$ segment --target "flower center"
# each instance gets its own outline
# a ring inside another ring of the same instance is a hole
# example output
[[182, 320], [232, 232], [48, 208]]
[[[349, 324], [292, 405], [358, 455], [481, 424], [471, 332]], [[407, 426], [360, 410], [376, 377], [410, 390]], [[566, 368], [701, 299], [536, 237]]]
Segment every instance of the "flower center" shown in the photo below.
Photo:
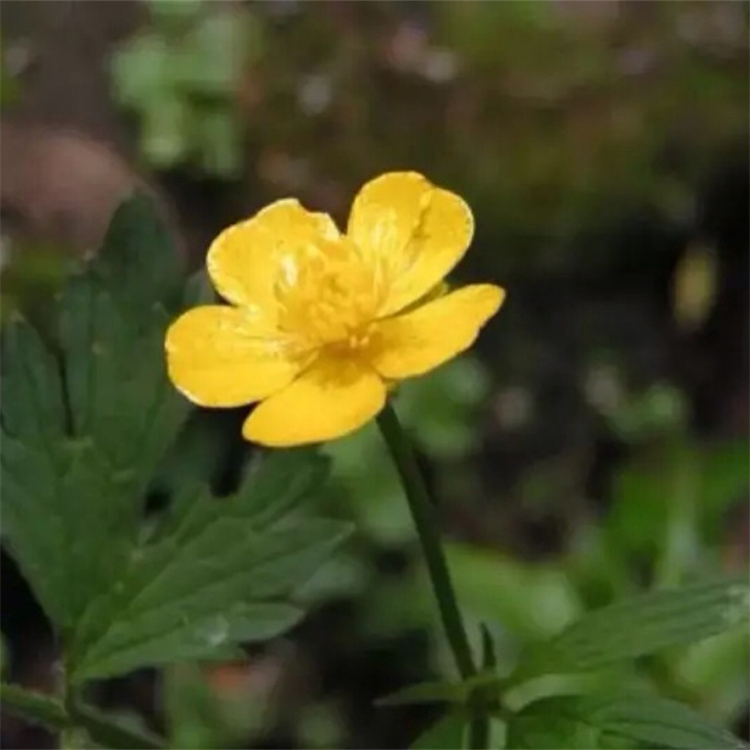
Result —
[[367, 346], [372, 334], [373, 323], [384, 296], [384, 285], [376, 270], [364, 262], [356, 247], [346, 237], [334, 242], [326, 242], [301, 248], [283, 258], [281, 264], [281, 272], [273, 290], [279, 306], [279, 324], [282, 329], [303, 339], [308, 348], [327, 347], [335, 354], [347, 354]]

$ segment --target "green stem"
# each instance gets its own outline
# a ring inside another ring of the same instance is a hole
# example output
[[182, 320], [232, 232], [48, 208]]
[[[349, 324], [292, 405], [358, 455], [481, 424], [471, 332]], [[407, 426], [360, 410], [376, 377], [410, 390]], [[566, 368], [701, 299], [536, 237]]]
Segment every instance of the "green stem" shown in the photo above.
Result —
[[473, 750], [481, 750], [485, 748], [489, 748], [490, 732], [490, 727], [489, 718], [484, 711], [474, 715], [469, 726], [469, 747]]
[[400, 476], [425, 557], [433, 589], [437, 602], [443, 626], [459, 672], [464, 680], [476, 675], [476, 671], [467, 637], [458, 607], [456, 598], [440, 539], [436, 515], [409, 441], [401, 426], [397, 416], [391, 405], [387, 404], [376, 419]]
[[[460, 613], [441, 541], [436, 515], [410, 443], [392, 406], [388, 402], [378, 416], [377, 421], [400, 476], [423, 551], [444, 629], [460, 675], [465, 681], [477, 674], [466, 632]], [[485, 711], [478, 710], [470, 722], [469, 747], [477, 750], [488, 747], [489, 737], [489, 718]]]

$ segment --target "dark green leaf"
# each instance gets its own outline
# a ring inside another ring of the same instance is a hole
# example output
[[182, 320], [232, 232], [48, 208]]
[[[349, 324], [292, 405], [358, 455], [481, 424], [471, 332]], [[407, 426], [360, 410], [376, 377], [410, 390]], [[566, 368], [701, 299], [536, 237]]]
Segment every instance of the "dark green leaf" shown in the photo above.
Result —
[[746, 580], [731, 580], [716, 582], [695, 584], [678, 589], [654, 591], [629, 600], [622, 601], [587, 615], [551, 640], [533, 647], [520, 667], [521, 674], [577, 672], [594, 670], [622, 660], [629, 660], [673, 646], [688, 644], [725, 631], [747, 620], [749, 612], [749, 589]]
[[64, 729], [70, 725], [70, 720], [61, 702], [41, 693], [26, 690], [16, 686], [2, 683], [0, 687], [0, 700], [4, 708], [16, 714], [33, 723], [40, 725], [53, 731]]
[[9, 436], [19, 439], [23, 438], [42, 446], [53, 447], [65, 432], [66, 415], [58, 362], [34, 329], [21, 317], [14, 315], [3, 331], [2, 374], [3, 392], [2, 415], [3, 429]]
[[118, 207], [112, 219], [100, 251], [91, 263], [90, 270], [100, 283], [101, 287], [108, 289], [128, 320], [149, 324], [158, 305], [171, 311], [178, 303], [183, 289], [183, 262], [175, 248], [167, 223], [150, 197], [139, 193], [125, 201]]
[[[69, 628], [92, 594], [105, 588], [119, 564], [126, 543], [122, 529], [132, 528], [133, 512], [128, 504], [138, 507], [129, 493], [128, 472], [114, 470], [97, 452], [90, 438], [70, 439], [66, 437], [60, 378], [53, 358], [32, 328], [22, 321], [15, 321], [6, 328], [3, 337], [3, 446], [2, 457], [3, 513], [3, 534], [9, 548], [49, 616], [63, 629]], [[98, 553], [105, 546], [109, 553], [101, 559]]]
[[534, 702], [509, 721], [507, 745], [511, 748], [672, 748], [690, 750], [702, 748], [743, 748], [743, 743], [721, 727], [713, 725], [688, 706], [644, 691], [630, 691], [608, 695], [570, 696], [549, 698]]
[[491, 671], [495, 669], [497, 665], [497, 659], [493, 639], [491, 634], [486, 624], [482, 623], [481, 625], [482, 645], [482, 669], [485, 670]]
[[466, 715], [462, 712], [450, 712], [434, 723], [417, 738], [410, 746], [413, 750], [455, 750], [464, 747], [464, 739], [468, 722]]
[[239, 643], [270, 638], [294, 624], [302, 614], [291, 602], [295, 589], [315, 570], [347, 532], [344, 524], [307, 517], [294, 510], [317, 488], [327, 466], [310, 451], [296, 450], [267, 454], [257, 471], [251, 473], [236, 496], [219, 500], [200, 489], [181, 499], [165, 531], [141, 548], [136, 549], [113, 591], [93, 603], [79, 626], [73, 656], [73, 679], [80, 680], [123, 673], [144, 665], [190, 659], [227, 658]]
[[179, 303], [182, 292], [181, 264], [164, 223], [147, 197], [138, 195], [123, 204], [114, 215], [101, 252], [82, 274], [70, 280], [62, 300], [61, 333], [65, 377], [74, 433], [92, 437], [116, 469], [132, 469], [134, 492], [141, 490], [185, 418], [188, 405], [166, 379], [163, 345], [164, 335], [171, 313]]
[[103, 461], [89, 439], [61, 442], [57, 450], [50, 453], [26, 445], [9, 437], [4, 437], [2, 455], [3, 479], [3, 531], [10, 549], [48, 614], [63, 630], [70, 630], [92, 597], [106, 589], [119, 572], [130, 542], [122, 531], [132, 528], [133, 515], [127, 503], [136, 504], [130, 495], [128, 477], [116, 473]]
[[207, 273], [204, 269], [200, 269], [189, 277], [185, 285], [183, 296], [185, 307], [215, 303], [216, 295]]
[[180, 265], [163, 223], [147, 199], [140, 195], [126, 202], [115, 214], [100, 255], [69, 281], [61, 302], [61, 362], [27, 322], [14, 318], [3, 330], [2, 470], [3, 496], [3, 537], [51, 620], [67, 633], [92, 598], [106, 590], [121, 571], [136, 534], [144, 489], [166, 448], [172, 443], [187, 413], [187, 405], [166, 380], [162, 340], [168, 318], [167, 311], [181, 292]]
[[77, 725], [83, 727], [91, 739], [102, 747], [117, 750], [131, 750], [135, 748], [147, 750], [158, 750], [165, 747], [165, 742], [159, 737], [116, 718], [109, 716], [90, 706], [80, 705], [75, 708], [73, 717]]
[[658, 557], [661, 553], [669, 522], [677, 513], [686, 519], [688, 531], [711, 544], [717, 544], [723, 531], [727, 509], [747, 492], [750, 473], [750, 454], [747, 440], [721, 442], [712, 448], [698, 447], [680, 442], [665, 447], [656, 455], [651, 455], [645, 465], [636, 465], [620, 473], [614, 491], [613, 505], [604, 524], [609, 546], [649, 559]]
[[466, 700], [467, 694], [464, 684], [444, 681], [429, 681], [408, 686], [377, 700], [375, 705], [382, 706], [392, 706], [412, 704], [435, 703], [462, 703]]
[[572, 584], [564, 572], [551, 566], [523, 563], [501, 554], [465, 544], [449, 543], [446, 547], [446, 553], [459, 600], [463, 608], [483, 621], [502, 623], [504, 628], [525, 638], [539, 638], [551, 636], [573, 621], [580, 614], [581, 604]]

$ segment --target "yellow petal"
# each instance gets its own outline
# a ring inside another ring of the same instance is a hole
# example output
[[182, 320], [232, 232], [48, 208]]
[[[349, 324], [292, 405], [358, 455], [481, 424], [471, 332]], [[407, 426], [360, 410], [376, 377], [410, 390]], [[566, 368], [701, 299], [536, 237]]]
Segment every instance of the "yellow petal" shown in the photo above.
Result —
[[388, 173], [365, 184], [355, 199], [348, 224], [348, 234], [372, 262], [382, 264], [389, 284], [389, 295], [381, 314], [386, 315], [401, 310], [427, 293], [447, 275], [463, 256], [471, 241], [474, 227], [473, 217], [469, 207], [458, 195], [434, 186], [416, 172]]
[[279, 391], [289, 384], [303, 366], [299, 361], [287, 356], [287, 343], [276, 337], [268, 322], [251, 311], [225, 306], [202, 306], [191, 309], [176, 320], [168, 330], [165, 343], [169, 376], [177, 388], [189, 399], [199, 405], [213, 407], [232, 407], [247, 404]]
[[227, 228], [214, 240], [207, 254], [207, 269], [216, 289], [222, 297], [240, 306], [259, 306], [268, 317], [275, 311], [274, 285], [283, 268], [288, 272], [290, 262], [294, 263], [303, 251], [325, 240], [334, 241], [341, 236], [332, 219], [326, 214], [307, 211], [294, 199], [284, 199], [271, 204], [250, 219]]
[[259, 404], [244, 423], [243, 434], [248, 440], [275, 447], [321, 442], [342, 436], [359, 428], [381, 410], [385, 402], [385, 385], [375, 371], [365, 364], [322, 357], [287, 388]]
[[438, 366], [471, 346], [485, 322], [497, 312], [505, 296], [504, 289], [491, 285], [472, 285], [451, 293], [410, 312], [378, 322], [373, 339], [374, 343], [371, 352], [371, 362], [384, 378], [401, 379], [421, 374]]

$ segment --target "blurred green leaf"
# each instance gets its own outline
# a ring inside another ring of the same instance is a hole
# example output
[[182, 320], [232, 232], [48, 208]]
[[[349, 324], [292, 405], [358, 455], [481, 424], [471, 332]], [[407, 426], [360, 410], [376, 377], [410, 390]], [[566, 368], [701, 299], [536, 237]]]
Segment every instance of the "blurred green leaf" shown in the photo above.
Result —
[[[162, 96], [169, 91], [174, 71], [171, 66], [168, 46], [165, 40], [156, 34], [144, 34], [137, 36], [114, 53], [112, 60], [112, 76], [115, 97], [122, 104], [128, 107], [137, 107], [147, 103], [152, 106], [159, 105]], [[181, 6], [182, 2], [172, 2], [168, 5]]]
[[205, 7], [205, 0], [180, 0], [176, 2], [172, 0], [148, 0], [147, 5], [156, 25], [160, 30], [169, 31], [180, 31], [187, 25], [197, 20]]
[[172, 92], [161, 94], [159, 105], [150, 108], [144, 112], [141, 124], [141, 149], [148, 164], [157, 169], [169, 169], [190, 159], [193, 148], [190, 136], [191, 114], [187, 104]]
[[207, 109], [194, 122], [195, 149], [201, 154], [202, 165], [208, 173], [230, 179], [239, 177], [245, 167], [243, 160], [243, 145], [238, 118], [233, 110], [215, 108]]
[[434, 723], [419, 736], [410, 746], [413, 750], [456, 750], [464, 747], [465, 736], [468, 725], [468, 719], [462, 711], [451, 711]]
[[727, 722], [740, 720], [742, 712], [750, 699], [750, 687], [747, 676], [747, 665], [750, 661], [750, 643], [746, 626], [741, 625], [728, 632], [711, 637], [694, 644], [669, 660], [676, 683], [682, 688], [687, 688], [700, 698], [702, 709], [716, 719]]
[[656, 436], [684, 433], [687, 423], [689, 405], [685, 396], [676, 386], [665, 383], [655, 383], [641, 393], [632, 396], [607, 415], [608, 421], [612, 428], [625, 442], [634, 443], [644, 440], [652, 439]]
[[178, 62], [181, 66], [184, 77], [183, 84], [195, 94], [232, 99], [242, 71], [243, 59], [248, 48], [247, 25], [252, 16], [246, 13], [226, 11], [209, 13], [201, 21], [192, 28], [190, 36], [186, 39], [183, 54]]
[[376, 706], [392, 706], [427, 703], [463, 703], [466, 699], [468, 692], [466, 684], [444, 681], [429, 681], [408, 686], [376, 700]]
[[216, 500], [200, 486], [178, 499], [174, 516], [156, 539], [135, 550], [113, 590], [93, 602], [78, 625], [70, 659], [73, 664], [71, 678], [76, 681], [124, 673], [147, 664], [235, 656], [238, 643], [270, 638], [294, 624], [303, 612], [288, 602], [293, 591], [322, 563], [347, 532], [347, 527], [339, 522], [301, 518], [297, 507], [317, 489], [325, 473], [325, 464], [309, 451], [279, 451], [266, 455], [258, 471], [251, 474], [234, 497]]
[[370, 423], [355, 433], [324, 445], [323, 450], [332, 460], [332, 480], [339, 488], [342, 496], [343, 512], [354, 520], [360, 533], [377, 542], [387, 545], [402, 545], [410, 543], [416, 535], [408, 507], [404, 501], [398, 475], [382, 443], [382, 439], [375, 423]]
[[631, 691], [604, 695], [547, 698], [534, 703], [509, 720], [507, 744], [512, 748], [643, 748], [680, 748], [685, 750], [744, 747], [743, 743], [719, 726], [714, 726], [690, 707], [651, 693]]
[[53, 732], [77, 733], [76, 742], [86, 741], [89, 736], [98, 746], [122, 750], [136, 747], [156, 750], [164, 746], [160, 739], [152, 734], [136, 727], [126, 725], [123, 721], [103, 714], [93, 707], [86, 705], [74, 705], [70, 716], [60, 701], [40, 693], [23, 689], [13, 685], [0, 684], [0, 699], [4, 708], [31, 722], [44, 727]]
[[545, 565], [522, 563], [490, 551], [457, 544], [448, 544], [446, 550], [450, 568], [461, 606], [482, 620], [501, 624], [510, 631], [526, 638], [538, 638], [552, 635], [573, 621], [581, 611], [581, 605], [572, 585], [563, 572]]
[[168, 169], [185, 164], [196, 164], [206, 173], [227, 179], [235, 179], [243, 173], [242, 126], [235, 104], [246, 60], [259, 55], [262, 49], [262, 28], [252, 12], [244, 8], [205, 8], [199, 3], [154, 2], [150, 6], [153, 21], [152, 30], [137, 35], [120, 48], [113, 60], [112, 71], [116, 97], [121, 104], [136, 112], [140, 120], [140, 149], [147, 162], [158, 169]]
[[367, 591], [372, 577], [369, 561], [361, 555], [356, 554], [357, 541], [353, 540], [350, 545], [345, 545], [324, 563], [294, 595], [294, 601], [308, 607], [338, 599], [348, 599], [356, 597]]
[[698, 455], [692, 456], [691, 460], [700, 462], [700, 487], [699, 522], [703, 537], [709, 543], [719, 542], [726, 527], [726, 513], [734, 504], [741, 505], [750, 488], [750, 443], [746, 438], [730, 441], [724, 441], [706, 448]]
[[587, 615], [548, 642], [532, 645], [518, 669], [523, 675], [550, 673], [582, 672], [601, 668], [621, 660], [629, 660], [677, 645], [689, 644], [730, 629], [748, 620], [750, 588], [744, 579], [708, 583], [700, 583], [673, 590], [659, 590], [621, 601]]
[[62, 703], [58, 700], [38, 692], [26, 690], [16, 686], [4, 683], [0, 685], [0, 700], [5, 709], [53, 731], [64, 729], [70, 725], [70, 720]]
[[495, 647], [492, 635], [486, 625], [482, 622], [481, 626], [482, 642], [482, 657], [481, 662], [483, 670], [494, 670], [497, 665], [497, 656], [495, 651]]
[[487, 397], [490, 387], [489, 377], [485, 368], [478, 359], [469, 355], [465, 355], [412, 382], [407, 382], [399, 388], [399, 410], [407, 427], [413, 432], [419, 447], [436, 459], [455, 459], [464, 456], [477, 447], [479, 435], [474, 414], [477, 408]]
[[150, 750], [157, 750], [166, 747], [162, 739], [143, 729], [138, 720], [134, 721], [130, 718], [114, 717], [103, 713], [90, 705], [74, 705], [71, 716], [77, 726], [83, 729], [97, 747], [111, 748], [115, 750], [131, 750], [135, 747]]
[[641, 555], [649, 559], [657, 559], [662, 552], [669, 522], [682, 522], [690, 525], [686, 530], [701, 543], [713, 545], [721, 540], [726, 521], [726, 513], [732, 505], [739, 502], [749, 486], [750, 460], [747, 440], [723, 441], [717, 445], [694, 447], [681, 441], [661, 449], [646, 462], [634, 463], [620, 473], [616, 482], [612, 507], [605, 522], [608, 545], [629, 555]]

